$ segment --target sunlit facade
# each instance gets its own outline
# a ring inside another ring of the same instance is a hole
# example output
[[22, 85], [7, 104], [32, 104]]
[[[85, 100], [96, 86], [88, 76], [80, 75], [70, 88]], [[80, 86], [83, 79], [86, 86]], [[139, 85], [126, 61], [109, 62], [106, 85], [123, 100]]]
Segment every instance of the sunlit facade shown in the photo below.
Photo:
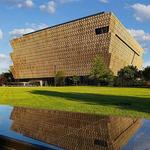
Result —
[[142, 60], [143, 50], [136, 40], [131, 36], [127, 30], [121, 23], [113, 13], [109, 12], [102, 12], [97, 14], [93, 15], [54, 26], [24, 35], [21, 37], [12, 40], [11, 43], [13, 50], [11, 57], [13, 62], [13, 66], [11, 68], [15, 79], [38, 79], [51, 78], [55, 76], [58, 71], [63, 71], [66, 77], [69, 77], [75, 75], [80, 76], [84, 76], [89, 75], [91, 69], [91, 65], [94, 58], [98, 55], [103, 57], [106, 65], [116, 74], [119, 70], [125, 66], [130, 65], [137, 66], [140, 70], [142, 66]]

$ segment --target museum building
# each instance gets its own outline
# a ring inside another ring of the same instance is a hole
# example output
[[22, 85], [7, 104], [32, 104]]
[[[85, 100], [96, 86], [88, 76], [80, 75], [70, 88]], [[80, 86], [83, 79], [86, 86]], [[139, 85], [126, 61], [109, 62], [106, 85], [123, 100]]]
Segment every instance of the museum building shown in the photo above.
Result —
[[140, 69], [142, 68], [142, 62], [143, 50], [139, 43], [132, 37], [128, 31], [117, 18], [112, 12], [101, 12], [96, 14], [78, 19], [64, 23], [26, 34], [18, 38], [11, 40], [11, 45], [14, 51], [10, 54], [13, 64], [11, 69], [15, 79], [25, 79], [29, 80], [38, 79], [42, 79], [54, 78], [54, 77], [58, 71], [63, 71], [66, 77], [70, 77], [75, 75], [84, 77], [90, 74], [92, 64], [93, 60], [96, 56], [101, 56], [104, 60], [106, 66], [110, 68], [113, 72], [116, 75], [119, 70], [125, 66], [129, 65], [133, 65]]

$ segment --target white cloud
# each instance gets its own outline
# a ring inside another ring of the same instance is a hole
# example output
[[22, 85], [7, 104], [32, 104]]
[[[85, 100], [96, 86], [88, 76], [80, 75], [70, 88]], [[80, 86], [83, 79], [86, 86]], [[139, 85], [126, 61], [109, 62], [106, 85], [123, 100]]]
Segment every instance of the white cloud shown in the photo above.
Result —
[[146, 33], [144, 30], [140, 29], [128, 29], [128, 30], [133, 37], [140, 43], [144, 50], [144, 54], [146, 54], [150, 52], [150, 33]]
[[9, 70], [9, 67], [11, 63], [10, 57], [5, 55], [5, 54], [0, 53], [0, 67], [1, 65], [0, 69], [0, 73], [4, 72]]
[[22, 28], [20, 29], [15, 29], [8, 33], [11, 35], [11, 36], [15, 38], [16, 37], [18, 37], [24, 34], [26, 34], [34, 31], [34, 29], [30, 28]]
[[150, 61], [148, 61], [144, 63], [144, 67], [150, 66]]
[[15, 7], [13, 6], [20, 8], [31, 8], [35, 5], [34, 0], [0, 0], [0, 2], [1, 2], [7, 5], [11, 6]]
[[35, 30], [39, 30], [47, 27], [49, 26], [44, 23], [37, 24], [33, 23], [28, 23], [27, 21], [26, 26], [28, 26], [33, 29]]
[[53, 14], [51, 13], [55, 13], [56, 9], [56, 2], [54, 1], [50, 1], [46, 4], [40, 5], [40, 10]]
[[150, 5], [140, 4], [142, 3], [136, 3], [132, 5], [131, 8], [133, 8], [135, 12], [135, 14], [134, 15], [137, 21], [141, 21], [150, 20]]
[[0, 30], [0, 40], [3, 39], [3, 33], [1, 29]]
[[1, 54], [0, 52], [0, 61], [5, 60], [6, 59], [6, 55], [5, 54]]
[[35, 5], [34, 4], [33, 0], [25, 0], [24, 2], [20, 3], [17, 4], [18, 9], [19, 8], [24, 8], [22, 7], [27, 8], [31, 8]]
[[110, 1], [106, 0], [98, 0], [102, 3], [108, 3]]
[[78, 2], [81, 0], [50, 0], [49, 2], [41, 5], [39, 7], [41, 11], [47, 12], [51, 14], [55, 13], [56, 12], [57, 4], [64, 4], [72, 2]]
[[10, 36], [14, 38], [22, 36], [24, 34], [25, 34], [36, 31], [37, 30], [39, 30], [47, 27], [47, 25], [42, 23], [38, 25], [33, 23], [31, 24], [27, 23], [25, 24], [31, 27], [23, 28], [17, 28], [9, 32], [10, 35], [12, 35]]
[[130, 34], [134, 37], [139, 41], [150, 41], [150, 34], [145, 32], [144, 30], [138, 29], [139, 30], [132, 29], [127, 30], [131, 33]]

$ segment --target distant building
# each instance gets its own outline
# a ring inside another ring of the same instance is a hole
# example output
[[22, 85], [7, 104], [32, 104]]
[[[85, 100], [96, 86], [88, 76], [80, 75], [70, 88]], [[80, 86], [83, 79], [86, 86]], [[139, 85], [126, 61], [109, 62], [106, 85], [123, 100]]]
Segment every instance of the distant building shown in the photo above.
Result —
[[66, 112], [62, 111], [48, 110], [40, 110], [36, 109], [26, 108], [15, 107], [12, 112], [11, 117], [13, 121], [11, 128], [14, 131], [29, 137], [51, 144], [55, 145], [64, 149], [71, 150], [120, 150], [130, 139], [135, 133], [141, 125], [141, 119], [128, 118], [118, 117], [113, 117], [96, 115], [81, 113]]
[[91, 65], [93, 60], [97, 55], [101, 55], [103, 57], [106, 64], [115, 74], [123, 67], [129, 65], [134, 65], [141, 69], [142, 65], [142, 60], [143, 50], [136, 40], [131, 36], [127, 30], [115, 16], [112, 12], [102, 12], [97, 14], [86, 17], [61, 24], [50, 27], [37, 31], [24, 35], [22, 37], [11, 40], [11, 44], [13, 49], [11, 56], [13, 62], [13, 66], [11, 68], [15, 79], [44, 79], [53, 78], [58, 71], [63, 71], [67, 77], [75, 75], [80, 76], [84, 76], [89, 75], [91, 69]]

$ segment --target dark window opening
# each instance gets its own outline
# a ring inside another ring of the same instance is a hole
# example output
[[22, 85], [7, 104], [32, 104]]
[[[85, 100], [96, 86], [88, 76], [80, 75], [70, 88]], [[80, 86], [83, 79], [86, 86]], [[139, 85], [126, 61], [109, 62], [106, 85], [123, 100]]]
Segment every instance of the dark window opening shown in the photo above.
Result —
[[96, 35], [106, 33], [110, 32], [109, 31], [109, 26], [105, 26], [107, 27], [103, 27], [95, 29]]
[[99, 145], [100, 146], [107, 147], [108, 145], [106, 141], [98, 139], [95, 139], [94, 141], [94, 145]]

